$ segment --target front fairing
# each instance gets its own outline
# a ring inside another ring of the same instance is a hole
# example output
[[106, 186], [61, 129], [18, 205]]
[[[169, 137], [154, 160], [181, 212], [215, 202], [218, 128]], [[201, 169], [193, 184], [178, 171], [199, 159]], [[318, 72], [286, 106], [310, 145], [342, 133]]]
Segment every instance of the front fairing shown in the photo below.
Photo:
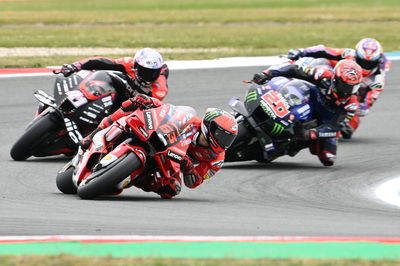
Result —
[[308, 82], [282, 77], [275, 77], [265, 85], [259, 85], [253, 84], [249, 89], [244, 103], [251, 119], [247, 118], [251, 123], [254, 118], [253, 128], [255, 126], [262, 128], [260, 129], [271, 137], [276, 137], [282, 134], [286, 130], [290, 128], [295, 122], [301, 122], [306, 121], [312, 118], [314, 110], [314, 106], [310, 100], [310, 91]]
[[179, 111], [174, 105], [165, 104], [160, 107], [141, 111], [137, 111], [129, 117], [125, 119], [126, 123], [134, 133], [141, 141], [146, 142], [150, 145], [154, 154], [153, 156], [163, 176], [169, 176], [179, 174], [180, 170], [180, 164], [184, 157], [197, 129], [193, 122], [193, 114]]
[[104, 157], [104, 155], [108, 153], [106, 142], [105, 135], [111, 128], [107, 128], [100, 131], [93, 137], [93, 141], [89, 148], [84, 152], [80, 147], [76, 156], [73, 158], [72, 163], [75, 169], [73, 175], [73, 179], [74, 183], [78, 186], [80, 182], [88, 177], [92, 172], [92, 168], [95, 164], [99, 162], [100, 158]]

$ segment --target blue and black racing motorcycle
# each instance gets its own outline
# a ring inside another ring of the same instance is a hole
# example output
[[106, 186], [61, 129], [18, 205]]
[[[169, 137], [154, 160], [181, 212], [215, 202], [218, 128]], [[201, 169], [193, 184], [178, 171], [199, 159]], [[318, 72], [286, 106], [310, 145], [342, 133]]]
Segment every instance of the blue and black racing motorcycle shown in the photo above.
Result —
[[314, 107], [310, 100], [310, 88], [315, 85], [303, 80], [290, 79], [283, 77], [275, 77], [265, 84], [261, 85], [252, 83], [248, 90], [244, 101], [241, 101], [237, 98], [232, 98], [229, 102], [230, 107], [233, 109], [235, 117], [238, 123], [238, 135], [234, 142], [226, 152], [225, 162], [258, 160], [260, 162], [267, 163], [272, 161], [281, 156], [287, 155], [292, 156], [296, 154], [302, 149], [308, 147], [308, 143], [299, 138], [305, 130], [312, 128], [317, 126], [317, 120], [313, 118]]

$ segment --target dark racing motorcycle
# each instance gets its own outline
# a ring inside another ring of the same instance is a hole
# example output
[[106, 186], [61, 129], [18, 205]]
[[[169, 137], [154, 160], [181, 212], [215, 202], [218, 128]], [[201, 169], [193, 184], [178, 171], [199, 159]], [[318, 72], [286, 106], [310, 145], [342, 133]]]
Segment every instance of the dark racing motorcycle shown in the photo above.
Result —
[[57, 187], [62, 192], [68, 194], [76, 194], [83, 199], [91, 199], [101, 195], [115, 194], [131, 186], [136, 179], [155, 177], [173, 177], [181, 175], [180, 163], [183, 159], [197, 129], [192, 122], [192, 118], [195, 113], [194, 109], [187, 107], [176, 107], [169, 104], [165, 104], [159, 107], [145, 110], [139, 109], [127, 116], [121, 118], [109, 127], [100, 131], [94, 136], [91, 146], [84, 152], [80, 149], [77, 155], [63, 169], [59, 171], [56, 180]]
[[271, 80], [265, 85], [252, 84], [248, 90], [244, 102], [236, 98], [230, 99], [229, 104], [235, 113], [235, 116], [238, 123], [238, 135], [235, 140], [226, 153], [225, 160], [226, 162], [255, 160], [266, 163], [270, 162], [281, 156], [286, 155], [294, 156], [300, 150], [307, 147], [305, 142], [299, 141], [297, 137], [305, 130], [317, 126], [316, 120], [312, 118], [314, 110], [314, 106], [309, 99], [310, 95], [308, 82], [302, 80], [290, 79], [283, 77], [276, 77]]
[[55, 80], [53, 97], [40, 90], [36, 91], [34, 95], [40, 103], [34, 119], [28, 125], [22, 135], [11, 148], [10, 154], [13, 159], [19, 161], [25, 160], [31, 156], [39, 157], [62, 154], [73, 155], [77, 151], [80, 140], [94, 129], [104, 117], [111, 113], [115, 99], [118, 95], [113, 85], [111, 75], [117, 76], [111, 71], [98, 71], [94, 72], [83, 70], [74, 74], [67, 78], [59, 77]]

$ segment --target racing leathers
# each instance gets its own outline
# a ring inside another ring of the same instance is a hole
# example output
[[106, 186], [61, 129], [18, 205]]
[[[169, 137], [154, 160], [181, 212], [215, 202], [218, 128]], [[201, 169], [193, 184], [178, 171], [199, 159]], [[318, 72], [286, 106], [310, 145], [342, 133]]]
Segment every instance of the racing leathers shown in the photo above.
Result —
[[163, 101], [168, 92], [167, 77], [168, 79], [169, 71], [168, 67], [165, 63], [162, 67], [160, 75], [157, 80], [151, 83], [150, 86], [145, 86], [139, 82], [134, 71], [135, 59], [132, 57], [126, 57], [115, 59], [116, 60], [100, 57], [93, 57], [71, 64], [75, 69], [72, 71], [87, 70], [109, 70], [118, 71], [123, 74], [119, 76], [124, 80], [117, 78], [112, 79], [114, 80], [117, 90], [122, 92], [127, 90], [131, 93], [128, 98], [134, 95], [133, 91], [137, 91], [140, 93], [145, 94]]
[[[202, 119], [196, 116], [192, 116], [191, 121], [193, 128], [196, 132], [184, 158], [181, 163], [181, 168], [185, 185], [192, 189], [202, 184], [204, 180], [210, 178], [222, 168], [226, 152], [216, 153], [208, 147], [204, 147], [199, 144], [198, 139], [201, 133], [201, 125]], [[181, 192], [182, 181], [180, 177], [160, 177], [153, 174], [147, 174], [138, 176], [131, 184], [148, 192], [151, 191], [157, 193], [163, 198], [171, 198]], [[143, 109], [147, 109], [161, 106], [163, 103], [157, 99], [145, 95], [139, 94], [133, 98], [129, 99], [122, 104], [121, 108], [109, 116], [104, 118], [96, 131], [83, 140], [83, 146], [87, 146], [86, 142], [90, 142], [95, 133], [102, 129], [108, 127], [115, 121], [122, 117], [130, 114], [138, 108]]]
[[282, 76], [289, 78], [295, 78], [307, 81], [306, 84], [310, 91], [310, 100], [313, 104], [315, 109], [314, 114], [314, 118], [316, 118], [318, 123], [318, 127], [302, 132], [297, 132], [299, 140], [306, 142], [312, 154], [317, 155], [320, 160], [325, 166], [329, 166], [333, 165], [336, 159], [337, 145], [341, 122], [351, 120], [354, 116], [358, 108], [358, 102], [355, 94], [344, 102], [329, 96], [328, 92], [333, 74], [326, 68], [320, 72], [318, 67], [312, 68], [303, 68], [296, 64], [286, 63], [278, 66], [272, 66], [263, 72], [267, 78]]
[[[371, 69], [363, 69], [363, 79], [359, 90], [357, 94], [357, 98], [360, 104], [356, 115], [352, 120], [342, 124], [342, 133], [345, 138], [350, 138], [351, 136], [358, 127], [360, 122], [359, 117], [366, 116], [371, 108], [382, 92], [384, 88], [386, 72], [390, 70], [391, 62], [383, 53], [379, 61], [379, 64]], [[328, 59], [332, 66], [335, 66], [337, 62], [343, 59], [356, 59], [356, 50], [348, 48], [333, 48], [322, 45], [318, 45], [310, 47], [296, 50], [291, 50], [288, 55], [289, 59], [297, 59], [300, 57], [305, 57], [324, 58]]]

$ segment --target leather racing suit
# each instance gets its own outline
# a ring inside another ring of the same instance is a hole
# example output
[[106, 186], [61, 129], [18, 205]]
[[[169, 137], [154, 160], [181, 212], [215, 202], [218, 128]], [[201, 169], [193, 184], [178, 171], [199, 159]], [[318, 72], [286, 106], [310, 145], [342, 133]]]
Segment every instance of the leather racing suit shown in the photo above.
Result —
[[[204, 147], [198, 144], [197, 140], [201, 133], [201, 125], [202, 119], [196, 116], [192, 117], [192, 125], [197, 132], [194, 134], [194, 138], [187, 151], [184, 161], [187, 160], [187, 163], [181, 163], [185, 166], [181, 169], [183, 174], [184, 182], [186, 186], [193, 189], [203, 183], [204, 180], [212, 177], [220, 170], [223, 164], [225, 156], [225, 151], [217, 154], [208, 147]], [[182, 184], [181, 177], [176, 178], [158, 177], [153, 175], [143, 176], [134, 180], [132, 185], [142, 189], [147, 192], [151, 191], [157, 193], [163, 198], [171, 198], [180, 193]], [[115, 121], [122, 117], [130, 114], [138, 108], [134, 97], [124, 102], [118, 110], [109, 116], [103, 119], [98, 128], [103, 129], [109, 126]], [[151, 103], [151, 108], [160, 106], [164, 103], [157, 99], [148, 97]]]
[[310, 99], [314, 105], [315, 111], [314, 115], [317, 120], [319, 126], [308, 132], [307, 140], [309, 149], [312, 154], [317, 155], [320, 160], [324, 165], [328, 166], [332, 165], [336, 159], [337, 147], [337, 142], [339, 134], [341, 121], [350, 121], [355, 115], [359, 105], [356, 96], [352, 95], [346, 102], [340, 102], [333, 98], [329, 97], [327, 92], [333, 79], [325, 78], [318, 78], [314, 73], [315, 68], [304, 68], [296, 64], [288, 63], [277, 66], [273, 66], [262, 72], [270, 77], [283, 76], [289, 78], [295, 78], [307, 81], [310, 92]]
[[[87, 70], [112, 70], [122, 72], [123, 74], [121, 77], [126, 80], [130, 87], [128, 89], [139, 92], [158, 99], [163, 100], [166, 96], [168, 92], [167, 77], [168, 79], [169, 71], [168, 66], [165, 64], [162, 66], [161, 73], [157, 80], [149, 86], [143, 86], [139, 83], [133, 68], [135, 61], [133, 57], [126, 57], [115, 59], [116, 60], [100, 57], [92, 57], [72, 64], [76, 66], [80, 69]], [[126, 85], [121, 83], [120, 79], [115, 79], [116, 89], [121, 88], [120, 91], [126, 90]], [[133, 93], [129, 96], [132, 97]]]
[[[350, 138], [359, 125], [360, 121], [359, 117], [367, 115], [370, 109], [376, 101], [384, 89], [386, 72], [390, 71], [391, 65], [391, 61], [383, 54], [379, 61], [379, 65], [372, 69], [363, 69], [363, 79], [359, 90], [357, 94], [357, 98], [360, 104], [356, 115], [352, 120], [342, 124], [342, 131], [345, 138]], [[301, 49], [301, 57], [305, 57], [324, 58], [328, 59], [332, 66], [334, 67], [339, 60], [346, 59], [355, 59], [356, 52], [354, 49], [346, 48], [333, 48], [322, 45], [319, 45]]]

